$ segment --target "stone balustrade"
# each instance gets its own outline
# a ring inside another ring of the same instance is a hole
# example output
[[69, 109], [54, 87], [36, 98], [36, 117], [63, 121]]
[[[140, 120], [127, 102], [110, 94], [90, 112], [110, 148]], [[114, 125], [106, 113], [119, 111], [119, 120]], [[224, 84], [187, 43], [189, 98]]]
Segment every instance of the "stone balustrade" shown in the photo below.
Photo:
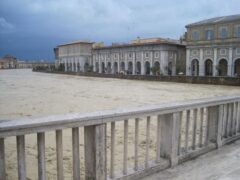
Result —
[[[64, 180], [63, 155], [63, 129], [72, 129], [72, 176], [74, 180], [83, 179], [80, 175], [79, 136], [84, 136], [84, 153], [85, 179], [137, 179], [170, 167], [220, 147], [230, 142], [240, 138], [240, 96], [232, 96], [230, 97], [218, 97], [180, 102], [131, 108], [108, 110], [89, 113], [73, 114], [14, 120], [4, 121], [0, 123], [0, 180], [6, 180], [5, 153], [6, 148], [4, 143], [7, 138], [12, 136], [16, 136], [17, 147], [16, 148], [19, 180], [23, 180], [27, 179], [25, 144], [25, 136], [29, 134], [37, 134], [38, 166], [38, 179], [42, 180], [46, 179], [45, 134], [47, 132], [55, 131], [56, 137], [56, 158], [57, 180]], [[123, 139], [122, 164], [115, 159], [116, 151], [119, 147], [116, 141], [117, 132], [115, 127], [119, 123], [123, 123]], [[145, 120], [145, 147], [142, 151], [140, 145], [140, 124]], [[129, 131], [134, 131], [133, 150], [133, 158], [129, 159]], [[154, 133], [156, 137], [155, 141], [156, 145], [154, 154], [150, 153], [150, 133]], [[109, 136], [110, 140], [109, 147], [107, 145], [107, 130], [108, 126], [110, 130]], [[140, 150], [144, 153], [144, 162], [140, 160]], [[79, 134], [79, 128], [84, 128], [84, 134]], [[154, 129], [150, 127], [151, 122], [157, 125]], [[155, 156], [153, 160], [149, 157]], [[131, 159], [134, 163], [129, 163]]]

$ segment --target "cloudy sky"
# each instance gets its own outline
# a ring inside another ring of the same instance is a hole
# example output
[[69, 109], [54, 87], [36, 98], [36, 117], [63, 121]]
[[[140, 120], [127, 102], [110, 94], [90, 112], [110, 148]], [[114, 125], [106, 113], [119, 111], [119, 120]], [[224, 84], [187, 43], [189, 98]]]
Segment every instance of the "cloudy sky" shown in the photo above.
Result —
[[159, 0], [0, 0], [0, 57], [10, 53], [20, 59], [39, 60], [41, 59], [54, 60], [53, 49], [57, 44], [82, 39], [88, 39], [94, 41], [102, 41], [106, 44], [113, 42], [126, 42], [137, 37], [145, 38], [150, 37], [161, 37], [178, 38], [184, 33], [186, 24], [212, 17], [236, 14], [240, 14], [240, 9], [239, 0]]

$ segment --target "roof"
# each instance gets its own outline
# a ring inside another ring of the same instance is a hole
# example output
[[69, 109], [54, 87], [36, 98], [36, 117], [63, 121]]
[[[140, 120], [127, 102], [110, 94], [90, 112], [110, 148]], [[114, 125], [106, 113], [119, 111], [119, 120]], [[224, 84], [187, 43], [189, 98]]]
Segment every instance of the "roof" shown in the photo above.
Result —
[[193, 23], [186, 25], [187, 29], [189, 27], [196, 26], [205, 25], [212, 24], [223, 23], [236, 21], [240, 21], [240, 14], [238, 14], [236, 15], [225, 16], [217, 17], [213, 18], [204, 20], [194, 23]]
[[99, 46], [92, 48], [95, 49], [111, 49], [116, 48], [133, 47], [137, 46], [152, 45], [170, 45], [185, 46], [185, 45], [180, 43], [180, 41], [176, 40], [169, 39], [157, 38], [151, 38], [147, 39], [140, 39], [134, 40], [129, 43], [123, 44], [117, 44], [115, 43], [109, 46]]
[[69, 45], [80, 44], [91, 44], [95, 43], [87, 40], [78, 40], [80, 41], [75, 41], [71, 42], [58, 45], [57, 47], [65, 46]]

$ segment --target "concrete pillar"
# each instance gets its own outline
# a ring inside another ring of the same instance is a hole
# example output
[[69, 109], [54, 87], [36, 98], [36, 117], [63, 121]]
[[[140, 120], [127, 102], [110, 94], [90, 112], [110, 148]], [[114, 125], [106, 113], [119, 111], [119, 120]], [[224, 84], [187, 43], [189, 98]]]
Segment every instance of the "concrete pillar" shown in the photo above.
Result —
[[67, 72], [67, 65], [68, 65], [66, 60], [65, 58], [64, 63], [65, 72]]
[[180, 124], [180, 112], [177, 112], [175, 113], [160, 115], [160, 129], [161, 135], [160, 140], [161, 138], [161, 143], [160, 148], [161, 146], [160, 153], [161, 157], [167, 158], [170, 160], [171, 166], [174, 166], [178, 164], [178, 149]]
[[125, 61], [125, 71], [129, 70], [128, 69], [128, 61], [125, 59], [124, 63]]
[[84, 137], [85, 147], [84, 145], [85, 151], [85, 179], [89, 179], [100, 180], [107, 179], [107, 158], [107, 151], [106, 146], [107, 148], [106, 139], [106, 124], [99, 124], [101, 125], [85, 126], [84, 129]]
[[217, 48], [214, 48], [214, 53], [213, 66], [213, 76], [218, 76], [218, 72], [216, 68], [218, 66], [217, 61]]
[[117, 70], [119, 74], [120, 71], [120, 62], [119, 58], [117, 62], [118, 64], [118, 69]]
[[174, 56], [173, 60], [172, 69], [172, 75], [175, 76], [176, 74], [176, 66], [177, 58], [177, 54], [174, 53], [173, 56]]
[[190, 53], [190, 49], [187, 49], [186, 54], [186, 75], [189, 76], [191, 75], [191, 66]]
[[205, 68], [203, 56], [203, 50], [201, 47], [200, 52], [199, 66], [199, 76], [204, 76], [205, 74]]
[[99, 70], [101, 74], [102, 72], [102, 63], [99, 59]]
[[136, 60], [135, 56], [136, 58], [136, 54], [137, 53], [133, 52], [133, 70], [132, 74], [135, 75], [135, 70], [136, 72], [135, 68], [136, 70]]
[[74, 63], [73, 65], [74, 62], [72, 58], [71, 61], [71, 67], [72, 67], [71, 71], [74, 72]]
[[210, 142], [216, 143], [217, 141], [218, 124], [219, 118], [219, 106], [211, 106], [213, 107], [209, 107], [208, 109], [207, 120], [208, 118], [207, 125], [208, 123], [207, 128], [207, 141]]
[[234, 67], [233, 60], [233, 49], [231, 48], [229, 48], [229, 52], [228, 65], [228, 73], [227, 71], [228, 76], [234, 76], [233, 73], [233, 65]]
[[75, 72], [78, 72], [78, 61], [76, 57], [75, 62]]
[[96, 72], [96, 62], [97, 61], [93, 60], [93, 71]]
[[141, 52], [141, 75], [145, 75], [145, 70], [144, 57], [143, 52]]

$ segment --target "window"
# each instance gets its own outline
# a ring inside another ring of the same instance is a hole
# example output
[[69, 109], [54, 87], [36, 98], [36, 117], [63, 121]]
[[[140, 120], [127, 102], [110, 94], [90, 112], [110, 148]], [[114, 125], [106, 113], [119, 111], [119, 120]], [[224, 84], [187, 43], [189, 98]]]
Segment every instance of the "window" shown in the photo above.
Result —
[[206, 30], [205, 33], [205, 39], [208, 40], [212, 40], [214, 38], [214, 34], [213, 30]]
[[117, 58], [117, 54], [114, 54], [114, 58], [116, 59]]
[[220, 31], [220, 38], [223, 39], [227, 38], [227, 28], [221, 28]]
[[236, 29], [236, 37], [240, 38], [240, 26], [237, 26]]
[[221, 49], [220, 51], [220, 55], [226, 55], [226, 49]]
[[193, 31], [192, 36], [192, 40], [197, 41], [195, 40], [199, 40], [199, 35], [198, 31]]
[[149, 53], [147, 51], [145, 54], [146, 59], [147, 58], [149, 57]]
[[132, 53], [129, 53], [129, 58], [132, 58]]
[[159, 52], [155, 52], [155, 58], [158, 58], [159, 56]]
[[240, 55], [240, 48], [236, 48], [236, 54], [239, 55]]

